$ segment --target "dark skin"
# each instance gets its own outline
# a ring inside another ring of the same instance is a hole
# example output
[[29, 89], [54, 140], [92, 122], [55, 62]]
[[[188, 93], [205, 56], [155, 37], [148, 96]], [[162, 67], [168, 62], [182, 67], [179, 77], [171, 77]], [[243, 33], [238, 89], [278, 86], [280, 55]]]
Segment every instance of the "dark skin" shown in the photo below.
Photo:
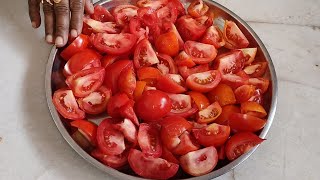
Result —
[[[88, 14], [92, 14], [94, 10], [91, 0], [62, 0], [58, 3], [54, 3], [53, 0], [49, 0], [47, 3], [47, 0], [43, 0], [43, 4], [42, 9], [44, 14], [45, 30], [45, 38], [48, 43], [54, 44], [58, 47], [62, 47], [68, 42], [69, 34], [71, 38], [77, 37], [81, 33], [83, 22], [83, 16], [84, 12]], [[41, 0], [28, 0], [29, 8], [29, 14], [31, 22], [33, 28], [36, 28], [40, 27], [41, 23], [40, 8]], [[49, 3], [52, 2], [53, 5]]]

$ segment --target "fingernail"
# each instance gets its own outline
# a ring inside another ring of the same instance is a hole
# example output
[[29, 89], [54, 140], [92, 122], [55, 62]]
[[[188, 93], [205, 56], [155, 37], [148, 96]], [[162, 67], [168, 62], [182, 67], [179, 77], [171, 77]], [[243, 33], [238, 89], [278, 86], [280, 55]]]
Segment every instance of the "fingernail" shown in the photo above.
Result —
[[70, 34], [72, 38], [76, 38], [78, 35], [77, 30], [73, 29], [72, 29], [70, 33]]
[[56, 37], [55, 44], [58, 46], [62, 46], [63, 44], [63, 38], [61, 36], [57, 36], [59, 37]]
[[34, 22], [31, 23], [33, 28], [36, 28], [37, 26], [36, 22], [32, 21]]
[[46, 40], [48, 43], [52, 43], [53, 42], [53, 38], [52, 35], [48, 35], [46, 36]]

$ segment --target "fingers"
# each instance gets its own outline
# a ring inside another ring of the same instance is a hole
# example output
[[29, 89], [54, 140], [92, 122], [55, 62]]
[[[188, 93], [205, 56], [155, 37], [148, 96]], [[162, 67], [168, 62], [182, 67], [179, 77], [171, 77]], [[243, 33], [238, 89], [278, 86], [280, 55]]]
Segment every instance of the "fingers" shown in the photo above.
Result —
[[85, 6], [84, 7], [84, 11], [88, 14], [93, 14], [94, 12], [94, 7], [92, 1], [93, 0], [84, 0]]
[[37, 0], [28, 0], [29, 11], [29, 15], [32, 25], [33, 28], [37, 28], [39, 27], [41, 23], [40, 8], [40, 2]]
[[58, 3], [54, 3], [54, 10], [56, 18], [55, 35], [55, 43], [57, 47], [61, 47], [65, 45], [67, 43], [69, 31], [70, 12], [69, 9], [69, 1], [67, 0], [60, 0], [62, 1]]
[[71, 38], [75, 38], [76, 37], [81, 33], [83, 23], [84, 2], [85, 0], [70, 0], [71, 19], [70, 29], [72, 30], [70, 32]]
[[49, 2], [44, 1], [43, 5], [43, 9], [45, 21], [45, 33], [46, 37], [45, 38], [48, 43], [53, 43], [54, 26], [55, 19], [54, 18], [54, 11], [53, 6], [48, 3]]

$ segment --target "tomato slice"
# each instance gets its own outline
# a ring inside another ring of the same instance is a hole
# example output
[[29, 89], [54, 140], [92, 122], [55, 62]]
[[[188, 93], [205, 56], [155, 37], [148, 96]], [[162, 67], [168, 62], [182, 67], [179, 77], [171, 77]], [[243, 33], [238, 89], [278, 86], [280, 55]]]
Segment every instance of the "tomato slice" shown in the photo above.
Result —
[[248, 83], [249, 78], [248, 77], [237, 74], [225, 74], [223, 75], [222, 76], [222, 83], [223, 83], [229, 86], [233, 89], [235, 89], [241, 86], [249, 84]]
[[96, 145], [97, 126], [97, 125], [89, 121], [85, 120], [75, 120], [70, 123], [71, 126], [78, 128], [78, 130], [92, 145]]
[[103, 22], [113, 22], [114, 20], [114, 18], [108, 10], [104, 7], [100, 5], [95, 5], [94, 10], [94, 14], [90, 15], [91, 18], [98, 21]]
[[135, 35], [127, 33], [117, 34], [98, 33], [94, 36], [93, 43], [94, 47], [100, 51], [103, 52], [113, 55], [121, 55], [130, 52], [137, 40], [137, 38]]
[[175, 57], [175, 62], [177, 66], [186, 66], [187, 68], [191, 68], [195, 66], [196, 65], [193, 61], [191, 56], [189, 56], [185, 51], [181, 51], [183, 52], [180, 52], [178, 56]]
[[137, 6], [141, 8], [144, 7], [148, 7], [154, 10], [157, 10], [165, 6], [168, 2], [168, 0], [138, 0], [137, 2]]
[[222, 109], [218, 102], [215, 102], [206, 108], [198, 112], [198, 117], [197, 122], [200, 123], [210, 123], [212, 122], [219, 117], [222, 111]]
[[257, 51], [257, 48], [246, 48], [244, 49], [240, 49], [243, 53], [245, 57], [245, 65], [250, 65], [255, 59]]
[[109, 100], [107, 107], [107, 111], [109, 116], [116, 118], [121, 117], [119, 108], [120, 109], [123, 106], [129, 102], [129, 100], [128, 96], [124, 93], [120, 93], [113, 95]]
[[253, 148], [259, 144], [261, 144], [264, 140], [260, 138], [256, 135], [252, 133], [248, 132], [241, 132], [243, 133], [238, 133], [232, 136], [227, 142], [225, 148], [227, 158], [232, 161], [233, 160], [237, 159], [239, 157], [249, 151]]
[[176, 36], [178, 39], [179, 46], [179, 50], [183, 50], [184, 46], [184, 42], [176, 27], [174, 23], [166, 21], [162, 23], [162, 29], [166, 32], [173, 32]]
[[239, 50], [235, 50], [230, 52], [222, 54], [216, 58], [215, 63], [215, 65], [219, 71], [223, 74], [228, 74], [230, 73], [235, 74], [242, 70], [244, 66], [244, 54]]
[[170, 22], [175, 23], [177, 19], [178, 15], [178, 10], [174, 7], [170, 6], [172, 5], [169, 5], [165, 6], [161, 8], [156, 11], [158, 18], [163, 22]]
[[259, 103], [255, 102], [245, 102], [241, 104], [241, 113], [253, 116], [260, 118], [265, 118], [267, 115], [267, 113], [263, 107]]
[[109, 55], [105, 55], [101, 60], [102, 67], [106, 68], [110, 65], [112, 64], [116, 61], [122, 59], [122, 60], [127, 59], [129, 58], [125, 56]]
[[104, 119], [99, 125], [97, 131], [97, 141], [99, 149], [104, 153], [108, 155], [119, 155], [123, 153], [126, 147], [125, 146], [124, 135], [119, 131], [113, 128], [113, 119]]
[[215, 59], [217, 55], [217, 51], [215, 47], [214, 46], [209, 44], [205, 44], [193, 41], [186, 41], [184, 45], [184, 49], [187, 54], [192, 57], [192, 60], [197, 64], [206, 64], [211, 62]]
[[120, 169], [128, 163], [128, 157], [129, 151], [127, 150], [122, 153], [118, 155], [110, 155], [103, 153], [100, 149], [96, 149], [91, 152], [91, 154], [92, 156], [97, 159], [104, 164], [112, 168], [119, 169]]
[[218, 156], [217, 151], [215, 147], [211, 146], [211, 147], [204, 148], [196, 151], [190, 152], [187, 154], [180, 157], [180, 161], [182, 169], [187, 173], [193, 176], [199, 176], [204, 175], [210, 172], [214, 169], [217, 164], [218, 160]]
[[246, 48], [249, 44], [249, 42], [245, 36], [241, 31], [237, 25], [236, 26], [235, 22], [226, 20], [225, 22], [223, 35], [226, 41], [225, 47], [230, 48], [228, 49], [233, 49]]
[[200, 145], [198, 144], [196, 140], [193, 136], [192, 134], [191, 134], [187, 131], [186, 131], [178, 138], [180, 139], [180, 143], [178, 144], [176, 148], [174, 148], [172, 152], [177, 155], [184, 155], [192, 151], [196, 151], [196, 150], [200, 149]]
[[86, 16], [83, 17], [83, 22], [88, 25], [88, 26], [92, 28], [93, 32], [98, 33], [102, 33], [117, 34], [121, 32], [121, 29], [119, 25], [118, 25], [114, 22], [101, 22], [90, 18]]
[[125, 119], [121, 121], [116, 123], [117, 124], [113, 124], [113, 128], [123, 133], [124, 137], [130, 142], [134, 144], [134, 145], [137, 144], [137, 137], [138, 133], [136, 128], [132, 121], [128, 119], [125, 118]]
[[151, 157], [157, 158], [161, 157], [162, 153], [162, 147], [161, 143], [160, 134], [159, 130], [154, 126], [149, 124], [143, 123], [139, 126], [138, 138], [138, 142], [142, 152], [148, 156], [153, 156]]
[[162, 150], [162, 154], [161, 158], [167, 160], [167, 161], [172, 163], [179, 164], [179, 160], [173, 155], [171, 151], [169, 151], [165, 146], [161, 147], [163, 148]]
[[159, 60], [159, 65], [158, 63], [157, 67], [161, 72], [163, 74], [169, 74], [167, 73], [173, 74], [177, 74], [178, 72], [177, 67], [176, 67], [174, 62], [172, 58], [169, 56], [165, 54], [159, 54], [158, 52], [157, 56]]
[[197, 73], [189, 76], [186, 81], [186, 84], [191, 90], [201, 92], [208, 92], [215, 88], [220, 82], [221, 80], [221, 74], [219, 71], [215, 70], [210, 70], [212, 71], [209, 71], [201, 73]]
[[188, 40], [195, 41], [202, 37], [206, 31], [207, 27], [209, 27], [205, 25], [189, 16], [183, 16], [179, 18], [176, 23], [177, 29], [181, 36], [183, 40], [188, 41]]
[[262, 78], [250, 78], [249, 80], [249, 84], [256, 86], [259, 90], [260, 89], [262, 94], [266, 93], [269, 87], [270, 81], [268, 79]]
[[120, 5], [113, 8], [111, 12], [115, 19], [116, 23], [122, 26], [123, 26], [129, 23], [130, 19], [135, 16], [137, 16], [137, 13], [138, 7], [134, 6], [135, 5], [131, 5], [127, 4], [129, 5]]
[[131, 18], [129, 25], [130, 34], [131, 33], [135, 35], [139, 38], [142, 36], [146, 35], [147, 32], [145, 28], [143, 28], [141, 23], [140, 19], [137, 18], [139, 17], [135, 17]]
[[122, 92], [127, 94], [129, 98], [133, 99], [133, 94], [136, 87], [136, 76], [133, 67], [131, 67], [124, 69], [120, 74], [120, 75], [118, 79], [118, 84], [119, 92]]
[[179, 43], [178, 38], [174, 32], [170, 31], [169, 32], [162, 34], [158, 37], [156, 39], [155, 44], [156, 50], [160, 53], [166, 54], [170, 56], [176, 56], [179, 52]]
[[235, 96], [237, 100], [237, 102], [242, 103], [247, 101], [252, 97], [254, 96], [256, 90], [255, 86], [251, 85], [245, 85], [238, 87], [235, 91]]
[[178, 164], [171, 163], [165, 160], [164, 159], [151, 157], [146, 155], [140, 151], [135, 149], [131, 149], [128, 158], [129, 164], [133, 171], [137, 174], [145, 178], [156, 179], [168, 179], [174, 176], [177, 172], [179, 168]]
[[169, 5], [172, 9], [172, 7], [176, 9], [177, 9], [178, 15], [178, 16], [182, 16], [186, 14], [186, 10], [185, 10], [184, 6], [180, 0], [170, 0], [168, 3], [168, 7]]
[[141, 67], [141, 68], [137, 70], [137, 75], [139, 80], [147, 82], [147, 85], [154, 86], [157, 84], [158, 79], [162, 76], [161, 72], [157, 69], [152, 67]]
[[68, 77], [66, 81], [67, 85], [71, 88], [73, 92], [76, 97], [85, 97], [87, 96], [98, 89], [99, 89], [103, 82], [105, 74], [105, 69], [100, 67], [98, 68], [93, 68], [85, 70], [83, 70]]
[[161, 90], [168, 93], [176, 93], [174, 94], [183, 93], [187, 91], [187, 90], [185, 87], [185, 82], [183, 78], [178, 74], [168, 74], [164, 76], [163, 76], [158, 79], [156, 87], [157, 87], [157, 89]]
[[212, 26], [208, 28], [201, 41], [202, 43], [209, 44], [213, 45], [216, 49], [223, 47], [225, 45], [225, 41], [223, 37], [223, 33], [220, 29], [220, 28], [216, 26]]
[[225, 84], [219, 84], [219, 85], [207, 94], [208, 98], [209, 98], [210, 102], [214, 102], [218, 101], [221, 106], [229, 105], [232, 104], [236, 104], [236, 98], [233, 91], [231, 87]]
[[136, 84], [136, 88], [134, 92], [134, 100], [136, 101], [141, 98], [142, 94], [143, 93], [147, 83], [144, 81], [137, 81]]
[[159, 61], [155, 52], [153, 49], [151, 44], [148, 39], [143, 39], [143, 40], [139, 42], [134, 52], [134, 64], [137, 69], [144, 66], [150, 66], [159, 63]]
[[194, 107], [193, 108], [191, 102], [191, 98], [189, 95], [181, 94], [168, 94], [169, 98], [170, 97], [172, 104], [170, 113], [166, 114], [169, 116], [179, 116], [187, 118], [188, 117], [194, 114], [198, 111], [198, 109]]
[[200, 73], [204, 72], [209, 71], [209, 65], [207, 64], [202, 64], [204, 65], [199, 65], [192, 68], [188, 68], [187, 66], [182, 66], [178, 67], [179, 72], [184, 79], [186, 79], [191, 75], [196, 73]]
[[250, 115], [237, 113], [234, 113], [229, 116], [229, 124], [233, 132], [256, 132], [260, 130], [265, 126], [266, 122], [265, 120]]
[[218, 150], [218, 159], [221, 160], [225, 160], [226, 159], [225, 146], [226, 145], [222, 145]]
[[259, 62], [255, 63], [244, 68], [244, 72], [248, 75], [253, 78], [262, 77], [265, 73], [267, 69], [268, 65], [268, 63], [266, 62]]
[[227, 125], [229, 120], [230, 115], [234, 113], [240, 113], [240, 108], [234, 105], [227, 105], [222, 107], [222, 112], [220, 116], [214, 121], [215, 123], [223, 125]]
[[90, 49], [86, 49], [82, 51], [77, 53], [71, 57], [64, 67], [63, 74], [67, 77], [78, 72], [82, 70], [89, 69], [95, 67], [101, 67], [101, 63], [100, 58], [101, 60], [101, 55], [95, 51]]
[[208, 12], [209, 8], [202, 0], [194, 0], [189, 6], [187, 10], [189, 15], [190, 15], [195, 18], [196, 18], [200, 17], [204, 15]]
[[190, 92], [186, 93], [191, 96], [192, 99], [197, 106], [199, 110], [202, 110], [206, 108], [210, 105], [208, 98], [203, 94], [195, 91]]
[[87, 35], [81, 34], [75, 39], [75, 40], [60, 53], [60, 55], [63, 59], [67, 61], [68, 60], [75, 54], [87, 48], [87, 47], [89, 43], [89, 37]]
[[126, 118], [132, 121], [135, 125], [139, 126], [139, 121], [133, 108], [134, 105], [132, 101], [128, 101], [128, 102], [119, 108], [119, 112], [121, 117]]
[[206, 147], [213, 146], [217, 148], [218, 147], [222, 146], [226, 142], [230, 135], [230, 127], [228, 126], [221, 125], [214, 123], [200, 129], [193, 129], [192, 131], [195, 137], [200, 144]]

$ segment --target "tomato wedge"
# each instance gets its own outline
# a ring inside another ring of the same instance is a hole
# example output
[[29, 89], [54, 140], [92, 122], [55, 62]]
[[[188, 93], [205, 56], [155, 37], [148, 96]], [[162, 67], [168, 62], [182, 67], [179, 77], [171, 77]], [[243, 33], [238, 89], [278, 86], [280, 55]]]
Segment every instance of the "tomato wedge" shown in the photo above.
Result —
[[145, 35], [146, 35], [147, 32], [145, 28], [143, 28], [140, 20], [138, 17], [135, 17], [131, 18], [129, 25], [130, 34], [131, 33], [135, 35], [139, 38]]
[[97, 126], [97, 125], [89, 121], [85, 120], [75, 120], [70, 123], [71, 126], [78, 128], [78, 130], [91, 144], [95, 146], [96, 144]]
[[233, 49], [246, 48], [249, 44], [249, 42], [245, 36], [241, 31], [237, 25], [236, 26], [235, 22], [226, 20], [225, 22], [223, 35], [226, 41], [225, 47], [230, 48], [228, 49]]
[[200, 123], [210, 123], [212, 122], [219, 117], [222, 111], [222, 109], [218, 102], [215, 102], [206, 108], [198, 112], [198, 117], [197, 122]]
[[247, 101], [252, 97], [255, 95], [256, 88], [254, 87], [256, 86], [250, 85], [244, 85], [239, 87], [234, 91], [235, 95], [235, 96], [237, 100], [237, 102], [242, 103]]
[[90, 18], [86, 16], [83, 17], [83, 22], [87, 24], [88, 26], [92, 28], [93, 32], [98, 33], [102, 33], [117, 34], [121, 32], [120, 26], [119, 26], [114, 22], [101, 22]]
[[92, 156], [97, 159], [104, 164], [112, 168], [119, 169], [120, 169], [128, 163], [128, 157], [129, 151], [127, 150], [122, 153], [118, 155], [110, 155], [103, 153], [100, 149], [96, 149], [91, 152], [91, 154]]
[[178, 56], [175, 57], [175, 62], [177, 66], [186, 66], [187, 68], [191, 68], [195, 66], [196, 65], [193, 61], [191, 56], [189, 56], [185, 51], [181, 51], [183, 52], [180, 52]]
[[266, 120], [260, 119], [260, 118], [245, 114], [235, 113], [234, 113], [229, 116], [229, 124], [233, 132], [256, 132], [260, 130], [265, 126], [266, 122]]
[[225, 74], [223, 75], [222, 76], [222, 83], [223, 83], [229, 86], [233, 89], [235, 89], [241, 86], [249, 84], [248, 83], [249, 78], [247, 76], [243, 76], [238, 74]]
[[265, 73], [267, 69], [268, 65], [268, 63], [266, 62], [259, 62], [255, 63], [244, 68], [244, 72], [248, 75], [253, 78], [262, 77]]
[[159, 60], [159, 65], [158, 63], [157, 67], [161, 72], [163, 74], [169, 74], [167, 73], [173, 74], [177, 74], [178, 71], [172, 58], [169, 56], [165, 54], [159, 54], [158, 52], [157, 56]]
[[157, 83], [158, 79], [162, 76], [161, 72], [157, 69], [152, 67], [141, 67], [141, 68], [137, 70], [137, 76], [139, 80], [147, 82], [147, 84], [151, 86], [155, 86]]
[[113, 22], [114, 20], [114, 18], [108, 10], [104, 7], [100, 5], [95, 5], [94, 10], [94, 15], [93, 13], [90, 17], [95, 20], [102, 22]]
[[75, 54], [87, 48], [87, 47], [89, 43], [89, 37], [87, 36], [88, 35], [80, 34], [75, 40], [60, 53], [60, 55], [63, 59], [67, 61]]
[[216, 58], [215, 63], [215, 65], [219, 71], [223, 74], [228, 74], [230, 73], [235, 74], [239, 72], [244, 66], [244, 54], [239, 50], [235, 50], [230, 52], [222, 54]]
[[204, 65], [200, 65], [190, 68], [189, 68], [186, 66], [182, 66], [178, 67], [179, 72], [184, 79], [186, 79], [191, 75], [196, 73], [200, 73], [204, 72], [209, 71], [209, 65], [207, 64], [202, 64]]
[[115, 129], [123, 133], [124, 137], [130, 142], [134, 144], [134, 145], [137, 144], [137, 137], [138, 133], [136, 128], [132, 121], [128, 119], [124, 118], [125, 119], [112, 125], [114, 129]]
[[209, 27], [205, 25], [189, 16], [183, 16], [179, 18], [176, 23], [177, 29], [181, 36], [183, 40], [188, 41], [188, 40], [195, 41], [202, 37], [206, 31], [207, 27]]
[[121, 117], [126, 118], [132, 121], [135, 125], [139, 126], [139, 121], [133, 108], [134, 104], [135, 103], [131, 100], [129, 100], [129, 101], [119, 108], [119, 112]]
[[193, 135], [188, 132], [189, 131], [184, 131], [182, 135], [180, 135], [179, 140], [180, 138], [180, 142], [177, 146], [177, 147], [172, 150], [173, 153], [177, 155], [184, 155], [192, 151], [196, 151], [196, 150], [200, 149], [200, 145], [198, 144], [196, 140], [193, 136]]
[[255, 102], [245, 102], [241, 104], [241, 113], [254, 116], [260, 118], [265, 118], [267, 115], [267, 113], [263, 107], [259, 103]]
[[185, 87], [185, 82], [183, 78], [179, 75], [177, 74], [168, 74], [164, 76], [163, 76], [158, 79], [156, 87], [157, 87], [157, 89], [161, 90], [168, 93], [174, 93], [178, 94], [179, 93], [183, 93], [187, 91], [187, 90]]
[[245, 57], [245, 65], [250, 65], [255, 59], [257, 51], [257, 48], [246, 48], [244, 49], [240, 49], [243, 53]]
[[198, 109], [194, 107], [193, 108], [191, 102], [191, 98], [189, 95], [181, 94], [168, 94], [168, 95], [171, 100], [172, 104], [170, 113], [166, 114], [169, 116], [180, 116], [186, 118], [194, 114], [198, 111]]
[[142, 39], [138, 44], [134, 52], [134, 64], [137, 69], [144, 66], [150, 66], [159, 63], [159, 61], [155, 52], [153, 49], [151, 44], [148, 39]]
[[151, 157], [157, 158], [161, 157], [162, 153], [162, 147], [161, 143], [160, 134], [159, 130], [154, 126], [149, 124], [143, 123], [139, 126], [138, 138], [138, 142], [142, 152], [148, 156], [153, 156]]
[[167, 161], [172, 163], [179, 164], [179, 160], [170, 152], [172, 151], [170, 151], [164, 146], [163, 145], [162, 154], [161, 158], [167, 160]]
[[234, 113], [240, 113], [240, 108], [234, 105], [227, 105], [222, 107], [222, 112], [218, 118], [214, 121], [215, 123], [223, 125], [227, 125], [229, 120], [230, 115]]
[[156, 11], [158, 18], [163, 22], [161, 23], [166, 22], [170, 22], [175, 23], [178, 17], [178, 12], [177, 8], [173, 7], [169, 4], [170, 5], [165, 6]]
[[119, 92], [122, 92], [127, 94], [129, 98], [133, 98], [133, 94], [136, 87], [136, 76], [133, 67], [128, 67], [130, 68], [123, 69], [118, 79], [118, 84]]
[[137, 15], [138, 7], [134, 6], [135, 5], [131, 5], [127, 4], [129, 5], [120, 5], [113, 8], [111, 12], [115, 19], [116, 23], [122, 26], [128, 24], [131, 18]]
[[191, 90], [201, 92], [208, 92], [215, 88], [220, 82], [221, 80], [221, 74], [219, 71], [215, 70], [210, 70], [212, 71], [209, 71], [201, 73], [197, 73], [189, 76], [186, 81], [186, 84]]
[[262, 78], [250, 78], [249, 80], [249, 84], [256, 86], [259, 90], [260, 89], [262, 94], [266, 93], [269, 87], [270, 81], [268, 79]]
[[168, 2], [168, 0], [138, 0], [137, 2], [137, 6], [141, 8], [144, 7], [148, 7], [154, 10], [156, 10], [160, 9], [160, 8], [165, 6]]
[[156, 50], [160, 53], [166, 54], [170, 56], [176, 56], [179, 52], [179, 43], [178, 38], [174, 32], [169, 31], [169, 32], [162, 34], [156, 39], [155, 44]]
[[197, 106], [199, 110], [202, 110], [206, 108], [210, 105], [210, 103], [207, 97], [203, 94], [195, 91], [191, 91], [191, 92], [186, 93], [191, 96], [192, 99]]
[[[176, 27], [174, 23], [170, 22], [163, 22], [162, 27], [162, 29], [166, 32], [173, 32], [176, 36], [178, 39], [179, 46], [179, 50], [183, 50], [184, 44], [184, 42]], [[170, 2], [172, 2], [171, 0]]]
[[193, 41], [186, 41], [184, 45], [184, 49], [187, 54], [192, 57], [192, 60], [197, 64], [206, 64], [211, 62], [216, 58], [217, 54], [217, 50], [214, 46], [209, 44], [205, 44]]
[[196, 18], [200, 17], [204, 15], [208, 12], [209, 8], [202, 0], [194, 0], [189, 6], [187, 10], [189, 15], [190, 15], [195, 18]]
[[141, 98], [142, 94], [143, 93], [147, 83], [144, 81], [137, 81], [136, 84], [136, 88], [133, 95], [134, 96], [134, 100], [136, 101]]
[[224, 40], [222, 31], [216, 26], [212, 26], [208, 28], [201, 41], [202, 43], [209, 44], [213, 45], [216, 49], [223, 47], [225, 44], [225, 40]]
[[200, 129], [195, 128], [192, 131], [195, 137], [200, 144], [206, 147], [213, 146], [217, 148], [218, 147], [222, 146], [226, 142], [230, 135], [230, 127], [228, 126], [221, 125], [214, 123]]
[[229, 105], [232, 104], [236, 104], [236, 98], [233, 91], [231, 87], [225, 84], [219, 84], [219, 85], [207, 94], [208, 99], [209, 97], [210, 102], [214, 102], [218, 101], [221, 106]]
[[107, 107], [107, 111], [109, 116], [116, 118], [121, 117], [119, 108], [120, 109], [123, 106], [129, 102], [129, 100], [128, 96], [124, 93], [120, 93], [113, 95], [109, 100]]

